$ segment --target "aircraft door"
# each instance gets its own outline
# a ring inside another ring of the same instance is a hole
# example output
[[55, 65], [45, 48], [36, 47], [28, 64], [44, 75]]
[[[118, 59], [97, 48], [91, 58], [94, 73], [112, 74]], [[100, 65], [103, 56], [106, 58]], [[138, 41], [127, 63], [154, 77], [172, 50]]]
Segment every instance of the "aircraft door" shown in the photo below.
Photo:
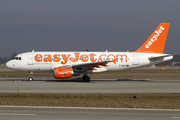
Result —
[[133, 54], [133, 65], [138, 65], [139, 64], [138, 55], [139, 54]]
[[33, 54], [29, 54], [28, 57], [28, 65], [33, 65]]

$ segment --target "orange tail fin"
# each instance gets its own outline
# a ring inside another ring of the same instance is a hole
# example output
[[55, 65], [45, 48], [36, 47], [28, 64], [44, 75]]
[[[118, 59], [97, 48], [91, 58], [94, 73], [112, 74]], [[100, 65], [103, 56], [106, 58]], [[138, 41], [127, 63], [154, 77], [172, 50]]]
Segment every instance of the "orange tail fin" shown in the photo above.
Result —
[[137, 50], [133, 52], [137, 52], [152, 53], [163, 53], [166, 41], [166, 39], [167, 37], [170, 24], [171, 23], [161, 23], [151, 35], [146, 41], [146, 42]]

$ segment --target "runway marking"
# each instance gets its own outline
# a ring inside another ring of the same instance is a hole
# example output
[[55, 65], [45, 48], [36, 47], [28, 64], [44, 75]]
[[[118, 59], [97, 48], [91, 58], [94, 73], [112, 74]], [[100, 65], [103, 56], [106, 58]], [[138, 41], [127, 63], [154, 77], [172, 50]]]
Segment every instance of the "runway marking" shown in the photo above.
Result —
[[12, 113], [0, 113], [0, 115], [7, 115], [20, 116], [35, 116], [37, 114], [24, 114]]
[[139, 110], [154, 111], [176, 111], [174, 112], [178, 111], [179, 113], [180, 109], [150, 109], [136, 108], [105, 108], [91, 107], [56, 107], [48, 106], [50, 107], [46, 106], [1, 106], [0, 104], [0, 108], [5, 107], [20, 108], [41, 108], [48, 109], [46, 108], [55, 109], [98, 109], [96, 110], [100, 109], [99, 110], [105, 109], [104, 110], [108, 109], [106, 110], [138, 110], [141, 111]]
[[180, 117], [171, 117], [174, 119], [180, 119]]

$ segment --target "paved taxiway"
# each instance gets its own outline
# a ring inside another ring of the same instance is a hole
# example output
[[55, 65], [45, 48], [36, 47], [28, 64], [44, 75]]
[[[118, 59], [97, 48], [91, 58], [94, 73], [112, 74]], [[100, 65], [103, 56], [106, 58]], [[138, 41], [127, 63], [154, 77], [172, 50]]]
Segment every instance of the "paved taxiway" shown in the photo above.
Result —
[[30, 120], [51, 120], [49, 119], [58, 120], [62, 119], [65, 120], [97, 120], [95, 119], [102, 120], [117, 120], [121, 119], [126, 120], [141, 120], [139, 119], [146, 120], [167, 120], [180, 119], [180, 110], [167, 110], [147, 109], [141, 109], [113, 108], [83, 108], [63, 107], [29, 107], [23, 106], [25, 107], [15, 106], [0, 106], [0, 119], [5, 120], [12, 120], [10, 119], [17, 120], [25, 120], [23, 119]]
[[62, 80], [57, 80], [53, 78], [36, 78], [31, 82], [26, 79], [28, 78], [0, 78], [0, 92], [13, 93], [19, 92], [20, 93], [179, 93], [180, 91], [180, 79], [128, 79], [97, 79], [93, 78], [89, 83], [84, 82], [83, 83], [81, 78]]

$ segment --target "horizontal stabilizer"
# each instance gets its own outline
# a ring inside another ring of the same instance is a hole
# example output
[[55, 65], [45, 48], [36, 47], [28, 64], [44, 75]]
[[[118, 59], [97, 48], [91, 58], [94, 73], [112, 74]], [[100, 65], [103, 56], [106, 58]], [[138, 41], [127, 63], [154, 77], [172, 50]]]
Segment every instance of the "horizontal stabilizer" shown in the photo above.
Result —
[[152, 57], [154, 56], [150, 57], [149, 56], [149, 60], [152, 62], [157, 61], [165, 61], [173, 59], [173, 55], [168, 55], [170, 54], [163, 55], [162, 53], [162, 56], [156, 56]]

